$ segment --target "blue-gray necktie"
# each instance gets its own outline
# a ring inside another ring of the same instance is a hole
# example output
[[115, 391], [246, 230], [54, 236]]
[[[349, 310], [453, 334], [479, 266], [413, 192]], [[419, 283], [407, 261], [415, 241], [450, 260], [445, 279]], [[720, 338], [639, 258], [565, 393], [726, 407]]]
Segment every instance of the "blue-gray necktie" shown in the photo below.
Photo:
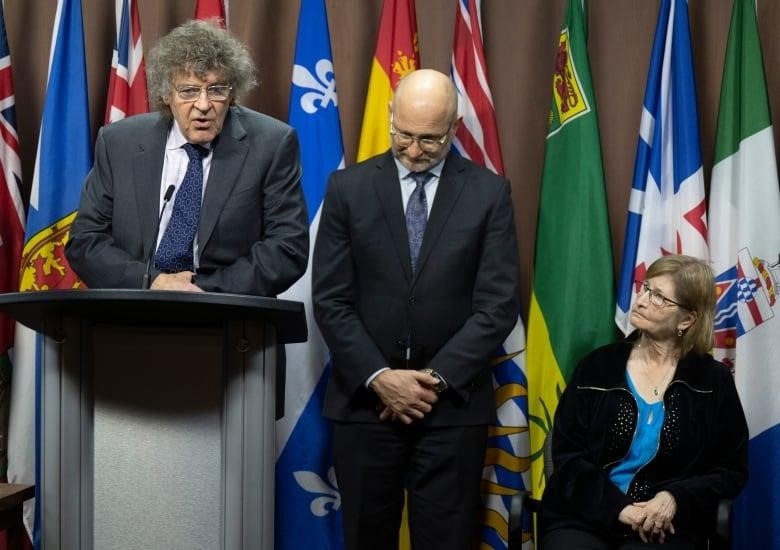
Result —
[[409, 199], [406, 210], [406, 222], [408, 237], [412, 270], [413, 274], [416, 271], [418, 258], [427, 221], [428, 212], [426, 195], [424, 188], [425, 184], [433, 177], [432, 173], [426, 171], [424, 172], [413, 172], [408, 175], [415, 181], [416, 186]]
[[183, 271], [190, 271], [194, 270], [193, 249], [193, 242], [198, 226], [202, 196], [203, 180], [202, 160], [209, 152], [205, 147], [189, 143], [185, 143], [182, 147], [188, 154], [189, 162], [183, 179], [177, 194], [170, 220], [155, 255], [155, 266], [161, 271], [167, 273], [175, 273]]

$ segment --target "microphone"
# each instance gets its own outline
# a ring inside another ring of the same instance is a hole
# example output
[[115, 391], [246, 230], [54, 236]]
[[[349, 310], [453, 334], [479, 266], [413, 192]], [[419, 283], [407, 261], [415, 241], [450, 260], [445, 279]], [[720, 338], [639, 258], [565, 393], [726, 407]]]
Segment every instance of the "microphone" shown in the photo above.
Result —
[[141, 289], [149, 289], [150, 285], [150, 275], [151, 265], [156, 251], [161, 222], [165, 210], [175, 190], [175, 185], [171, 184], [166, 190], [163, 199], [163, 203], [157, 223], [155, 232], [142, 281]]

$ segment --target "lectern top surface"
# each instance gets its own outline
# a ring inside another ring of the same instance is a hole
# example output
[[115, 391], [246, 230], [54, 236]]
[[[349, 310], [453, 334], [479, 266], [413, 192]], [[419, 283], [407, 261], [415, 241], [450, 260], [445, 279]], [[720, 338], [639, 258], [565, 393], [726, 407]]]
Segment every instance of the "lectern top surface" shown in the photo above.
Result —
[[85, 290], [64, 290], [0, 294], [0, 311], [33, 329], [42, 332], [47, 321], [52, 318], [77, 318], [89, 321], [116, 324], [132, 324], [168, 326], [218, 326], [228, 322], [243, 321], [260, 321], [274, 324], [277, 332], [277, 341], [281, 343], [304, 342], [308, 336], [303, 304], [298, 302], [265, 297], [220, 293], [195, 293], [170, 291], [89, 289]]

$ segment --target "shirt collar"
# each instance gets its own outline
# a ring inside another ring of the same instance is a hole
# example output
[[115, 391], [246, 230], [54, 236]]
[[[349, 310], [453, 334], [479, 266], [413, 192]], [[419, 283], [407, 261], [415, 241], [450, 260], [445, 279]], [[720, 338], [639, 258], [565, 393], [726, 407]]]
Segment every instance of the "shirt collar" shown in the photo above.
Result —
[[[397, 158], [393, 158], [397, 168], [400, 181], [404, 181], [410, 175], [411, 171], [406, 168]], [[438, 179], [440, 179], [443, 168], [444, 162], [443, 158], [439, 163], [428, 169], [427, 171], [434, 175]]]
[[[174, 120], [168, 135], [166, 146], [166, 150], [171, 150], [180, 149], [187, 141], [180, 129], [177, 122]], [[212, 148], [212, 143], [201, 145], [210, 151]]]

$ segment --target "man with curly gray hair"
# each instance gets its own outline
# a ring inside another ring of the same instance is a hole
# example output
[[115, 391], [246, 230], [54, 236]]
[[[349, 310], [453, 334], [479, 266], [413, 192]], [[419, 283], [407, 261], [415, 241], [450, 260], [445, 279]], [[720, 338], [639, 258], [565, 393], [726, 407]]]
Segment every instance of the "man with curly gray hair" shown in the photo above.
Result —
[[304, 273], [309, 256], [308, 216], [300, 182], [301, 173], [297, 135], [290, 126], [238, 104], [255, 85], [255, 66], [245, 46], [213, 21], [189, 21], [169, 32], [150, 53], [147, 66], [150, 102], [156, 112], [130, 117], [100, 128], [96, 142], [94, 166], [87, 177], [66, 251], [72, 267], [90, 288], [147, 288], [169, 290], [225, 292], [273, 296], [287, 289]]

